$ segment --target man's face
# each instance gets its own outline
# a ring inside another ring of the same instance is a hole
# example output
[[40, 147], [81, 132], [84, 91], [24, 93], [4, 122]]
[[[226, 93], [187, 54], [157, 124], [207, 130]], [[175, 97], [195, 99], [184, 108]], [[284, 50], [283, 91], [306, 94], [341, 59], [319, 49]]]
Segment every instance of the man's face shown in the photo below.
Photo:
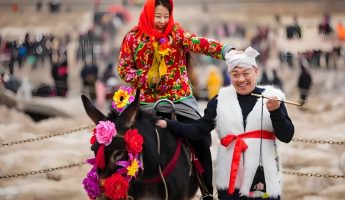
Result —
[[235, 89], [238, 94], [245, 95], [250, 94], [254, 89], [256, 85], [256, 81], [258, 73], [258, 68], [254, 67], [249, 68], [235, 67], [230, 72], [231, 82]]

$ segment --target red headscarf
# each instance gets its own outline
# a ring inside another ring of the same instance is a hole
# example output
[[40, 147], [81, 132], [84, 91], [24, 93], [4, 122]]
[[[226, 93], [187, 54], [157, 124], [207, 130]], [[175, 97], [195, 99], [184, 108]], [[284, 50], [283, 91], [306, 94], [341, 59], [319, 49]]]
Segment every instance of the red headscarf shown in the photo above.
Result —
[[173, 13], [173, 0], [169, 0], [169, 1], [171, 5], [171, 11], [169, 20], [167, 25], [166, 28], [163, 33], [159, 31], [154, 28], [154, 22], [155, 4], [155, 0], [147, 0], [144, 6], [140, 16], [138, 24], [139, 34], [141, 34], [145, 33], [151, 36], [153, 36], [157, 39], [164, 38], [162, 37], [167, 37], [167, 35], [171, 33], [174, 24]]

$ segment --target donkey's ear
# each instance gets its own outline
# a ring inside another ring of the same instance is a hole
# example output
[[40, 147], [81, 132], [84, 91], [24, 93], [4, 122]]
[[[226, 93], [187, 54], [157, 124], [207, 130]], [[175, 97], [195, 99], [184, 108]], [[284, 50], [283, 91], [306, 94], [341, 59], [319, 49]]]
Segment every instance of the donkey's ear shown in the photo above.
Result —
[[135, 100], [124, 110], [120, 117], [121, 117], [121, 120], [126, 128], [130, 128], [135, 123], [139, 109], [140, 103], [140, 89], [137, 89], [136, 92]]
[[84, 95], [81, 95], [81, 97], [84, 107], [85, 110], [88, 115], [95, 123], [96, 124], [100, 121], [105, 119], [106, 117], [103, 113], [96, 108], [88, 97]]

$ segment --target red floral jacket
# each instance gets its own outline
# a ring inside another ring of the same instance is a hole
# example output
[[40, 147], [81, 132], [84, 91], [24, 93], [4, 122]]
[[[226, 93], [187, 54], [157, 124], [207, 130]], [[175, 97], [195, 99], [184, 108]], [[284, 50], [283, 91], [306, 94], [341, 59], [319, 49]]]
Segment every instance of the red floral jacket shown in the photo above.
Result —
[[117, 68], [118, 74], [123, 80], [131, 84], [133, 87], [141, 89], [141, 103], [153, 103], [160, 99], [165, 98], [175, 102], [192, 96], [192, 87], [187, 74], [186, 63], [186, 56], [187, 51], [211, 56], [217, 59], [224, 59], [223, 55], [224, 47], [229, 46], [217, 41], [197, 36], [189, 33], [179, 24], [175, 24], [173, 28], [172, 32], [169, 36], [170, 41], [169, 42], [170, 53], [164, 57], [167, 68], [167, 73], [154, 88], [149, 86], [147, 78], [147, 74], [152, 64], [154, 55], [154, 48], [149, 36], [144, 35], [138, 36], [136, 31], [132, 31], [127, 34], [124, 39], [120, 51]]

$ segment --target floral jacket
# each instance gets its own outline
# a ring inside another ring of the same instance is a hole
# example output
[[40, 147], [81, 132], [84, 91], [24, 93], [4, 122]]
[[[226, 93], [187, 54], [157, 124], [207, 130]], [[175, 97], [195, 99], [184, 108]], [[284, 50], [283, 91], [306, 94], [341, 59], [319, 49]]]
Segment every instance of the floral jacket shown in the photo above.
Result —
[[141, 103], [153, 103], [160, 99], [165, 98], [175, 102], [179, 101], [192, 96], [192, 87], [188, 77], [186, 65], [186, 54], [188, 51], [200, 54], [211, 56], [217, 59], [224, 59], [224, 52], [230, 50], [231, 46], [217, 41], [197, 36], [189, 33], [179, 24], [175, 24], [173, 28], [172, 32], [169, 36], [169, 54], [164, 56], [165, 63], [167, 67], [167, 73], [154, 88], [148, 85], [147, 74], [152, 64], [154, 55], [154, 49], [152, 39], [145, 35], [138, 36], [136, 31], [129, 32], [124, 39], [120, 51], [117, 68], [118, 74], [123, 80], [131, 84], [133, 87], [141, 89]]

